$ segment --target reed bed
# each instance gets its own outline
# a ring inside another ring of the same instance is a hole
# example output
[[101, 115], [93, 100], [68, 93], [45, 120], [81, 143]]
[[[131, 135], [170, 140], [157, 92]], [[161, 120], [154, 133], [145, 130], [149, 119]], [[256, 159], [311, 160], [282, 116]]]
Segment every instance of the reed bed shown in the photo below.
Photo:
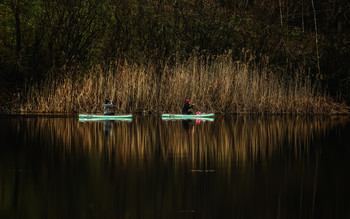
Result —
[[131, 113], [140, 112], [146, 114], [180, 113], [185, 99], [190, 99], [195, 105], [195, 110], [203, 112], [230, 113], [255, 113], [278, 114], [333, 114], [346, 112], [346, 106], [336, 103], [322, 91], [300, 70], [295, 71], [293, 75], [284, 76], [279, 72], [274, 72], [266, 63], [260, 64], [249, 62], [233, 61], [225, 56], [220, 56], [212, 59], [201, 59], [197, 57], [192, 57], [184, 63], [172, 66], [164, 65], [161, 70], [157, 69], [152, 65], [114, 64], [104, 68], [100, 66], [94, 67], [85, 72], [72, 71], [59, 78], [50, 77], [41, 85], [35, 85], [31, 87], [22, 100], [16, 101], [22, 103], [17, 107], [22, 112], [80, 113], [101, 113], [104, 101], [107, 97], [112, 100], [116, 107], [118, 113]]

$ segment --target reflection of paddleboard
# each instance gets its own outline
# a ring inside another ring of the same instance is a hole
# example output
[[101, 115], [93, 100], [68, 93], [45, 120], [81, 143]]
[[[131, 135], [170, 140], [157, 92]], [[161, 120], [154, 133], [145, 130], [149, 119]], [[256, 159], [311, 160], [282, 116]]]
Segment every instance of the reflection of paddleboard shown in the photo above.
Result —
[[122, 120], [131, 121], [132, 119], [132, 114], [120, 115], [108, 115], [90, 114], [79, 114], [79, 121], [84, 121], [101, 120]]
[[162, 114], [162, 119], [204, 119], [202, 120], [207, 119], [214, 119], [210, 117], [214, 117], [214, 113], [210, 113], [212, 114], [204, 114], [194, 115], [178, 114]]

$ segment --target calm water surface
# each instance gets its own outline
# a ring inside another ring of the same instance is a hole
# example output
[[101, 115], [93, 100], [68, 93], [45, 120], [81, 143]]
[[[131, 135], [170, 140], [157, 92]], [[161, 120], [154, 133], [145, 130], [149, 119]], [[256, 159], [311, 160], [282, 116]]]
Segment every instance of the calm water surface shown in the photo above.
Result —
[[137, 117], [129, 121], [105, 121], [83, 122], [75, 118], [21, 117], [1, 116], [0, 121], [0, 218], [350, 218], [350, 126], [349, 117], [291, 117], [269, 116], [246, 116], [216, 117], [214, 121], [166, 121], [156, 117]]

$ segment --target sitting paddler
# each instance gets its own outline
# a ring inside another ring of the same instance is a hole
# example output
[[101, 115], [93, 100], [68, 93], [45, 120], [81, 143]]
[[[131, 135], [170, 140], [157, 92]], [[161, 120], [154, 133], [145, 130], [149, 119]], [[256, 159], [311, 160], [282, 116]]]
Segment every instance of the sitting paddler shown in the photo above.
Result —
[[105, 100], [105, 104], [103, 104], [104, 110], [104, 115], [112, 115], [116, 114], [114, 112], [115, 105], [114, 107], [112, 100], [111, 102], [108, 98]]
[[192, 111], [189, 110], [194, 107], [193, 103], [191, 106], [190, 101], [191, 100], [186, 99], [185, 103], [182, 110], [182, 114], [188, 115], [192, 114]]

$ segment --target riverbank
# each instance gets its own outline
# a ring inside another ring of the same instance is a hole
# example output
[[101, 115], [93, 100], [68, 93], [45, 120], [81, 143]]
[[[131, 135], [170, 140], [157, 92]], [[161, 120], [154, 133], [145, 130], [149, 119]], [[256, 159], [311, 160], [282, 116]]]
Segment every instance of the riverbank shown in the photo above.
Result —
[[76, 70], [67, 71], [64, 75], [58, 78], [48, 77], [42, 84], [37, 83], [28, 88], [26, 92], [13, 94], [14, 98], [8, 105], [4, 104], [1, 110], [10, 113], [64, 113], [68, 114], [83, 113], [102, 113], [102, 106], [106, 98], [111, 99], [120, 113], [140, 113], [147, 114], [180, 113], [185, 99], [190, 99], [196, 106], [196, 111], [222, 113], [226, 114], [235, 113], [282, 114], [348, 114], [350, 111], [348, 106], [336, 102], [321, 89], [319, 85], [304, 74], [303, 70], [297, 70], [291, 75], [281, 76], [265, 63], [259, 64], [237, 61], [235, 62], [224, 56], [215, 58], [209, 62], [193, 57], [186, 62], [171, 67], [166, 65], [160, 70], [150, 65], [115, 64], [105, 67], [97, 66], [83, 72]]

